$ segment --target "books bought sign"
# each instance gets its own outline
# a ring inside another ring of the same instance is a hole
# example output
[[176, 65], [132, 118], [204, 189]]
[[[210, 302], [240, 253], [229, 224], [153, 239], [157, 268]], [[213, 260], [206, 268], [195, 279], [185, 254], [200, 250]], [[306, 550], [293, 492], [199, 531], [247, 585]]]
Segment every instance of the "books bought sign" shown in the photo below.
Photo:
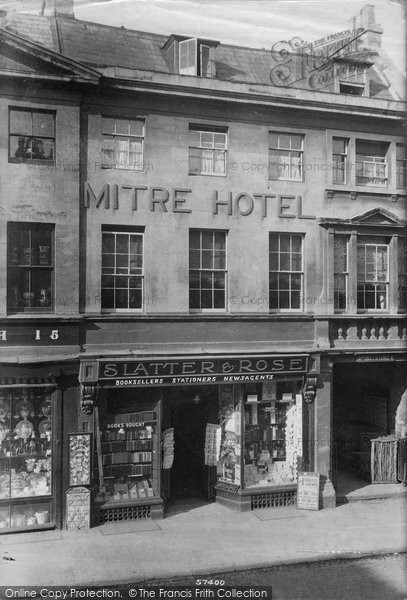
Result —
[[98, 378], [100, 382], [120, 387], [172, 385], [210, 384], [219, 382], [228, 383], [262, 382], [272, 379], [279, 374], [304, 374], [307, 370], [307, 355], [275, 355], [273, 356], [244, 356], [238, 357], [193, 359], [195, 358], [175, 359], [164, 359], [149, 361], [134, 360], [128, 361], [99, 361], [99, 371]]

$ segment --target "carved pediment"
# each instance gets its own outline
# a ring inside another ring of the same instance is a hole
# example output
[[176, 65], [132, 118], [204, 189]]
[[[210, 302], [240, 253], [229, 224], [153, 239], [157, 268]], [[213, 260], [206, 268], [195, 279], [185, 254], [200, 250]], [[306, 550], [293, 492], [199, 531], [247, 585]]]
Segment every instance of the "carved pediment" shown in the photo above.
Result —
[[23, 76], [32, 75], [63, 79], [68, 78], [72, 80], [97, 83], [100, 77], [100, 73], [93, 69], [76, 61], [71, 60], [52, 50], [48, 49], [5, 29], [0, 29], [0, 74], [4, 76]]
[[401, 220], [397, 216], [383, 208], [376, 208], [371, 210], [360, 215], [358, 215], [350, 219], [350, 222], [357, 225], [398, 225], [402, 226], [403, 224]]
[[351, 218], [344, 219], [342, 218], [319, 218], [318, 222], [321, 226], [328, 227], [348, 226], [357, 227], [381, 227], [402, 228], [406, 226], [406, 223], [394, 214], [382, 208], [376, 208]]

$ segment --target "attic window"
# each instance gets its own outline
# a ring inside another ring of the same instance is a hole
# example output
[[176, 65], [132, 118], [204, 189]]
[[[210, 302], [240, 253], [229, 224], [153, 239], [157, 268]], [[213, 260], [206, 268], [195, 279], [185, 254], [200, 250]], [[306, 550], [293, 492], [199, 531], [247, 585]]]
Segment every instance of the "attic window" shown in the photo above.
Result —
[[339, 93], [360, 96], [365, 95], [366, 85], [366, 71], [364, 67], [353, 65], [340, 64], [336, 69], [336, 77], [339, 83]]
[[211, 59], [211, 49], [208, 45], [201, 43], [195, 38], [191, 38], [179, 42], [179, 73], [185, 75], [192, 75], [205, 77], [209, 77], [213, 76], [212, 67], [213, 62]]

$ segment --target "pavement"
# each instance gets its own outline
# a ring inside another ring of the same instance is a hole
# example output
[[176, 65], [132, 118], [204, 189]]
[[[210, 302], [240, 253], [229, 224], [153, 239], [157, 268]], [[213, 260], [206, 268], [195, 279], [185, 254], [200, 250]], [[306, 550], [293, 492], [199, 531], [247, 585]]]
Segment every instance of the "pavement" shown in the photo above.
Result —
[[399, 552], [407, 551], [407, 506], [405, 494], [401, 493], [391, 498], [349, 502], [333, 508], [317, 511], [299, 510], [295, 506], [238, 513], [215, 503], [184, 501], [170, 509], [167, 518], [157, 521], [147, 519], [108, 524], [87, 530], [69, 531], [61, 530], [1, 535], [0, 540], [0, 583], [7, 586], [83, 586], [115, 584], [197, 574], [212, 574], [234, 570], [278, 565]]

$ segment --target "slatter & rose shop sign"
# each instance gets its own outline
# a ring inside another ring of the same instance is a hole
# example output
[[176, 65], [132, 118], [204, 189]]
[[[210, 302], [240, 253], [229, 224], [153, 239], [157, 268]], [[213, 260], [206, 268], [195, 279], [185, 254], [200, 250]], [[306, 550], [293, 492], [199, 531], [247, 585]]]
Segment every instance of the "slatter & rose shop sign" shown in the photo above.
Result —
[[111, 360], [99, 360], [99, 371], [98, 378], [100, 382], [120, 387], [171, 385], [211, 384], [218, 382], [230, 383], [259, 382], [273, 379], [275, 375], [284, 374], [307, 373], [307, 355], [273, 355], [271, 356], [249, 356], [221, 358], [212, 358], [196, 359], [192, 358], [152, 360], [148, 361], [140, 360], [117, 361]]

